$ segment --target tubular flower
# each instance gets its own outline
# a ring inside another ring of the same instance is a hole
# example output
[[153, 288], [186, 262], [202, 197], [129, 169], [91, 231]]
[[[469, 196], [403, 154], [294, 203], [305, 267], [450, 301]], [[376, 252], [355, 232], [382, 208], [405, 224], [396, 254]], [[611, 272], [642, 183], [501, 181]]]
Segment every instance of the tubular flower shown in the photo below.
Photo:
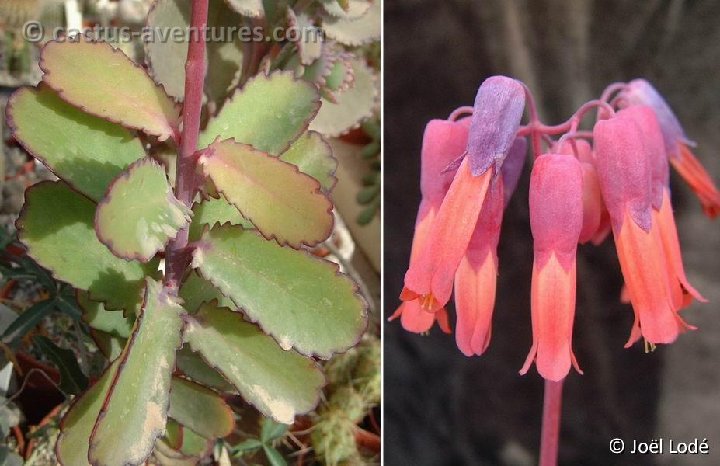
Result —
[[576, 282], [576, 250], [583, 224], [583, 175], [580, 162], [572, 156], [557, 154], [545, 154], [536, 159], [530, 180], [530, 223], [534, 241], [533, 275], [531, 289], [531, 310], [533, 333], [533, 344], [520, 373], [525, 375], [534, 359], [539, 373], [546, 379], [559, 381], [568, 374], [571, 364], [581, 373], [572, 350], [572, 332], [575, 310]]
[[685, 307], [692, 302], [693, 297], [702, 302], [706, 301], [689, 282], [686, 277], [683, 265], [679, 242], [670, 200], [669, 179], [669, 168], [660, 126], [654, 113], [650, 107], [644, 105], [630, 106], [621, 112], [625, 116], [633, 119], [641, 128], [645, 146], [649, 157], [651, 177], [651, 199], [653, 223], [659, 230], [663, 250], [667, 263], [666, 268], [668, 275], [674, 307], [678, 309]]
[[435, 311], [441, 308], [450, 300], [455, 274], [471, 240], [491, 180], [499, 174], [502, 164], [516, 137], [524, 107], [524, 87], [517, 81], [507, 77], [497, 76], [489, 78], [480, 86], [475, 102], [467, 143], [466, 155], [461, 163], [434, 219], [427, 240], [419, 252], [421, 259], [411, 263], [405, 277], [405, 292], [400, 297], [405, 301], [419, 298], [423, 308], [429, 311]]
[[454, 290], [455, 294], [455, 306], [457, 314], [456, 331], [456, 343], [461, 352], [467, 356], [480, 355], [488, 348], [491, 334], [491, 321], [495, 300], [496, 284], [498, 265], [497, 251], [504, 206], [503, 177], [498, 177], [489, 189], [468, 247], [455, 274]]
[[714, 218], [720, 215], [720, 192], [705, 169], [689, 148], [694, 147], [695, 143], [688, 139], [674, 113], [664, 99], [650, 83], [643, 79], [636, 79], [629, 83], [622, 95], [630, 105], [647, 105], [651, 107], [657, 118], [662, 132], [666, 153], [669, 158], [670, 162], [699, 198], [707, 217]]
[[[440, 120], [431, 120], [426, 127], [421, 154], [421, 192], [422, 198], [417, 218], [410, 259], [410, 268], [423, 269], [428, 267], [427, 261], [433, 258], [419, 254], [426, 247], [430, 231], [443, 199], [453, 179], [454, 173], [444, 171], [445, 167], [465, 151], [468, 136], [469, 118], [460, 121]], [[424, 333], [430, 329], [436, 319], [444, 332], [451, 333], [446, 310], [442, 307], [434, 310], [424, 306], [419, 296], [408, 289], [404, 289], [401, 297], [404, 301], [390, 319], [401, 317], [402, 327], [411, 332]]]
[[[576, 308], [577, 244], [599, 244], [612, 232], [624, 280], [621, 301], [631, 303], [635, 317], [626, 348], [644, 337], [647, 347], [674, 341], [682, 332], [692, 328], [678, 314], [694, 300], [706, 301], [687, 280], [671, 203], [669, 184], [670, 164], [676, 167], [699, 195], [708, 215], [720, 214], [720, 196], [708, 176], [686, 147], [693, 145], [685, 136], [672, 111], [646, 80], [610, 84], [598, 99], [586, 102], [565, 122], [550, 126], [539, 120], [532, 94], [520, 82], [499, 75], [485, 80], [478, 90], [471, 117], [454, 122], [455, 117], [469, 112], [469, 107], [460, 107], [448, 119], [429, 122], [423, 142], [421, 180], [422, 201], [418, 213], [410, 263], [400, 297], [403, 302], [390, 319], [400, 318], [404, 329], [423, 334], [436, 323], [447, 333], [452, 332], [445, 307], [453, 293], [456, 313], [455, 338], [458, 348], [466, 357], [485, 353], [491, 340], [499, 264], [497, 251], [504, 213], [520, 179], [529, 145], [534, 156], [529, 193], [530, 226], [535, 245], [531, 291], [532, 346], [520, 372], [525, 375], [534, 362], [541, 377], [553, 381], [565, 379], [572, 366], [582, 375], [572, 348], [573, 326]], [[593, 132], [578, 129], [586, 116], [596, 110]], [[527, 100], [529, 122], [519, 125]]]
[[690, 327], [679, 317], [677, 303], [673, 299], [673, 285], [667, 266], [667, 261], [659, 228], [653, 217], [653, 204], [652, 147], [644, 134], [642, 125], [635, 112], [621, 111], [613, 118], [597, 122], [593, 131], [596, 155], [596, 164], [603, 196], [609, 212], [617, 251], [629, 298], [635, 313], [635, 322], [626, 347], [631, 345], [642, 336], [652, 344], [673, 342], [681, 332]]

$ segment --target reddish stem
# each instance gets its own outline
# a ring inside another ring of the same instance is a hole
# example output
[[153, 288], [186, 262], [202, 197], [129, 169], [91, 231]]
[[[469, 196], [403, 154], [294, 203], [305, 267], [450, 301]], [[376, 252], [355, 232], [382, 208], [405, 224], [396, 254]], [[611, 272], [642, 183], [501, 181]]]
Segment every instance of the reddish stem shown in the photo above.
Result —
[[623, 90], [628, 84], [624, 82], [614, 82], [607, 86], [603, 91], [601, 95], [600, 100], [604, 102], [608, 102], [611, 96], [617, 92]]
[[542, 428], [539, 466], [556, 466], [558, 457], [559, 436], [562, 405], [562, 392], [563, 380], [557, 382], [546, 380], [545, 385]]
[[[193, 156], [197, 148], [199, 134], [206, 63], [206, 51], [205, 32], [207, 28], [208, 6], [208, 0], [192, 0], [191, 31], [185, 70], [185, 83], [181, 142], [176, 167], [176, 184], [175, 193], [177, 198], [187, 206], [191, 207], [197, 189], [195, 172], [196, 166], [196, 161]], [[165, 285], [171, 288], [177, 288], [188, 265], [189, 255], [187, 250], [188, 240], [188, 226], [179, 231], [175, 239], [168, 244], [165, 255], [166, 259]]]
[[[542, 125], [540, 122], [536, 104], [533, 96], [529, 88], [524, 83], [523, 85], [526, 96], [527, 107], [529, 112], [530, 122], [526, 127], [531, 129], [529, 132], [531, 139], [534, 156], [535, 159], [541, 155], [541, 133], [537, 128]], [[522, 135], [522, 129], [518, 132], [518, 136]]]

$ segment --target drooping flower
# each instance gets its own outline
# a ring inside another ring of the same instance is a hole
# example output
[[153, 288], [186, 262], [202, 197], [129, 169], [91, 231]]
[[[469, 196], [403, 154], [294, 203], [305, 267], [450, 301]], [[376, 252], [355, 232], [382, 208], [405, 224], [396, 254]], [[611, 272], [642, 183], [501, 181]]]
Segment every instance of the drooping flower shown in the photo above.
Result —
[[[437, 321], [444, 332], [451, 333], [446, 306], [453, 291], [457, 316], [454, 335], [459, 349], [467, 356], [483, 354], [490, 343], [498, 273], [498, 245], [503, 215], [523, 169], [528, 137], [536, 157], [530, 185], [530, 220], [535, 249], [531, 290], [532, 346], [520, 373], [525, 374], [534, 361], [544, 379], [561, 381], [573, 366], [581, 373], [572, 350], [577, 271], [576, 254], [578, 243], [600, 243], [612, 232], [625, 282], [621, 299], [632, 304], [635, 319], [626, 348], [644, 336], [646, 344], [673, 342], [682, 331], [694, 328], [683, 321], [678, 312], [694, 299], [705, 301], [686, 278], [670, 198], [669, 165], [690, 144], [669, 108], [645, 81], [609, 85], [599, 100], [587, 101], [565, 123], [549, 126], [539, 120], [530, 93], [516, 80], [492, 76], [481, 85], [470, 117], [455, 123], [456, 116], [469, 113], [469, 107], [458, 108], [447, 121], [435, 121], [428, 125], [423, 146], [422, 201], [418, 215], [410, 265], [400, 298], [403, 302], [391, 319], [400, 318], [405, 329], [423, 334]], [[708, 211], [712, 213], [712, 191], [697, 175], [694, 180]], [[599, 108], [592, 135], [577, 127], [592, 108]], [[526, 96], [530, 100], [528, 124], [519, 126]], [[547, 143], [548, 153], [539, 156], [543, 142]], [[620, 89], [622, 94], [611, 100], [612, 94]]]
[[646, 150], [649, 158], [651, 177], [651, 199], [653, 223], [659, 230], [661, 241], [667, 264], [666, 269], [670, 283], [673, 304], [676, 309], [684, 308], [695, 298], [702, 302], [706, 301], [689, 282], [685, 274], [670, 198], [668, 160], [660, 126], [654, 112], [649, 106], [641, 105], [635, 105], [627, 108], [621, 112], [625, 117], [633, 119], [641, 129]]
[[673, 282], [668, 271], [668, 264], [658, 222], [653, 219], [653, 161], [657, 155], [653, 156], [652, 134], [649, 138], [645, 132], [652, 129], [645, 120], [640, 120], [638, 111], [627, 109], [617, 113], [615, 117], [597, 122], [593, 131], [596, 157], [595, 161], [603, 197], [610, 216], [614, 238], [623, 276], [627, 287], [627, 293], [635, 313], [635, 321], [627, 346], [631, 345], [642, 336], [650, 343], [671, 343], [684, 330], [690, 328], [678, 315], [677, 302], [673, 300]]
[[687, 138], [681, 125], [668, 104], [652, 85], [644, 79], [635, 79], [628, 84], [622, 95], [630, 105], [646, 105], [651, 107], [657, 118], [662, 134], [667, 156], [673, 166], [688, 184], [698, 197], [707, 216], [713, 219], [720, 214], [720, 192], [705, 169], [690, 149], [696, 144]]
[[465, 253], [455, 274], [454, 291], [454, 298], [457, 317], [456, 330], [456, 343], [465, 356], [480, 355], [486, 350], [490, 342], [492, 326], [492, 318], [495, 302], [498, 263], [497, 248], [500, 236], [503, 213], [516, 187], [523, 168], [527, 149], [527, 144], [524, 138], [517, 138], [509, 150], [501, 169], [501, 176], [494, 179], [488, 189], [476, 226]]
[[487, 349], [491, 335], [491, 320], [495, 302], [496, 284], [498, 269], [497, 246], [499, 241], [504, 205], [503, 176], [494, 181], [489, 189], [468, 247], [455, 274], [454, 291], [457, 318], [455, 332], [458, 347], [465, 356], [480, 355]]
[[[457, 121], [445, 120], [433, 120], [428, 123], [424, 135], [421, 156], [421, 179], [420, 184], [422, 198], [417, 218], [410, 259], [410, 268], [423, 269], [428, 267], [427, 262], [433, 258], [419, 253], [426, 249], [430, 231], [439, 209], [453, 179], [454, 172], [444, 171], [448, 165], [465, 151], [468, 137], [469, 118]], [[422, 297], [405, 288], [401, 296], [404, 302], [390, 318], [390, 320], [400, 317], [403, 328], [411, 332], [422, 333], [429, 331], [436, 319], [445, 333], [451, 333], [446, 310], [442, 306], [438, 309], [430, 309], [422, 304]]]
[[427, 240], [419, 253], [423, 259], [411, 263], [405, 278], [405, 291], [401, 299], [406, 300], [419, 299], [423, 307], [431, 312], [441, 308], [450, 300], [455, 274], [471, 240], [491, 180], [499, 174], [503, 161], [516, 138], [524, 107], [525, 95], [523, 86], [516, 80], [501, 76], [494, 76], [484, 81], [477, 94], [471, 120], [465, 157], [462, 161], [435, 217]]
[[534, 241], [533, 275], [531, 289], [531, 310], [533, 333], [533, 344], [520, 374], [525, 374], [534, 360], [539, 372], [546, 379], [558, 381], [564, 378], [572, 365], [581, 373], [572, 350], [572, 330], [575, 312], [576, 280], [576, 250], [583, 224], [582, 180], [583, 176], [580, 162], [572, 156], [561, 154], [544, 154], [536, 159], [532, 172], [530, 184], [530, 223]]

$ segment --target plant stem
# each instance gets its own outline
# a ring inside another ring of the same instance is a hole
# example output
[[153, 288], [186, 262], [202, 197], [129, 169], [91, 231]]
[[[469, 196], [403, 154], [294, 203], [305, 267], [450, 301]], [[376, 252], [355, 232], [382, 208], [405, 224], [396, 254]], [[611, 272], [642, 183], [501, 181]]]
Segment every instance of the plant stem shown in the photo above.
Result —
[[563, 380], [557, 382], [548, 380], [545, 380], [544, 402], [539, 466], [556, 466], [558, 457], [559, 436], [562, 402], [562, 394]]
[[[177, 198], [187, 206], [191, 207], [197, 189], [196, 176], [196, 161], [193, 156], [197, 148], [199, 134], [206, 63], [206, 51], [205, 32], [207, 28], [208, 6], [209, 0], [192, 0], [191, 31], [185, 70], [185, 85], [182, 118], [183, 125], [179, 152], [176, 165], [176, 183], [175, 194]], [[175, 239], [167, 245], [165, 259], [165, 285], [170, 288], [178, 287], [189, 260], [189, 255], [186, 249], [188, 242], [189, 227], [185, 227], [179, 231]]]

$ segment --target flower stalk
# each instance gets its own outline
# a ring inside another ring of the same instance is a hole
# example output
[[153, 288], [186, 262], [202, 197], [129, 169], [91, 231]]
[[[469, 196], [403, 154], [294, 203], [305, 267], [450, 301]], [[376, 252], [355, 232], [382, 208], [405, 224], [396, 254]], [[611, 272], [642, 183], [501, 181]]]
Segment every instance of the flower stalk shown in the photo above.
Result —
[[562, 406], [562, 392], [564, 380], [557, 381], [545, 380], [542, 428], [541, 435], [540, 457], [539, 466], [553, 466], [557, 465], [559, 441], [560, 425]]

